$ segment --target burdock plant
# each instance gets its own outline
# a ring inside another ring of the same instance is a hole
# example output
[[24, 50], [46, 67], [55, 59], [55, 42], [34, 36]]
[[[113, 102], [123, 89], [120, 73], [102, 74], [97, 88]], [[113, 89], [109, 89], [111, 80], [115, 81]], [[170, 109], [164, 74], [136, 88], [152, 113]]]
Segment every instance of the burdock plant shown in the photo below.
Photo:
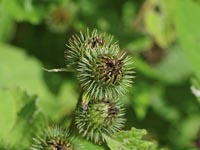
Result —
[[[67, 49], [65, 51], [66, 68], [62, 69], [47, 70], [50, 71], [62, 71], [71, 70], [77, 73], [77, 78], [80, 84], [81, 90], [73, 118], [69, 127], [69, 134], [63, 131], [58, 128], [54, 129], [49, 129], [42, 137], [36, 138], [32, 149], [37, 150], [47, 149], [50, 150], [73, 150], [73, 147], [68, 139], [68, 136], [80, 136], [95, 143], [100, 144], [105, 142], [105, 137], [113, 137], [111, 136], [123, 128], [125, 120], [124, 115], [125, 113], [124, 108], [120, 101], [120, 97], [124, 95], [133, 82], [134, 74], [133, 60], [126, 52], [121, 50], [117, 42], [113, 42], [113, 37], [104, 33], [99, 33], [96, 29], [91, 32], [88, 29], [85, 33], [80, 32], [80, 34], [72, 36], [67, 45]], [[56, 135], [51, 133], [58, 133]]]
[[80, 35], [76, 35], [72, 37], [69, 41], [68, 48], [65, 52], [65, 57], [67, 61], [73, 63], [67, 63], [67, 66], [72, 67], [77, 74], [78, 80], [80, 84], [81, 88], [81, 92], [80, 96], [70, 128], [71, 131], [76, 130], [79, 132], [73, 132], [80, 134], [87, 139], [92, 141], [96, 143], [102, 143], [104, 140], [104, 135], [110, 136], [116, 132], [121, 130], [125, 121], [124, 116], [124, 109], [122, 105], [119, 105], [119, 97], [123, 95], [131, 85], [133, 81], [134, 76], [133, 65], [133, 61], [131, 57], [127, 56], [126, 52], [120, 50], [120, 48], [117, 42], [113, 42], [113, 37], [106, 34], [98, 33], [97, 30], [94, 30], [90, 33], [88, 29], [85, 35], [80, 31]]

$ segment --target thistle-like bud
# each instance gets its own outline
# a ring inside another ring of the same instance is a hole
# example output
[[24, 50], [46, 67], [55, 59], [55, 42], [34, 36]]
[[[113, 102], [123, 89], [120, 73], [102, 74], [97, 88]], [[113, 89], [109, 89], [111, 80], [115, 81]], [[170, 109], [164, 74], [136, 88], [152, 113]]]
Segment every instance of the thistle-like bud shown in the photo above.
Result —
[[76, 69], [76, 67], [80, 59], [85, 56], [85, 53], [88, 52], [94, 51], [99, 48], [102, 48], [117, 47], [117, 43], [112, 42], [113, 37], [105, 34], [106, 33], [99, 33], [94, 29], [91, 33], [88, 28], [87, 31], [85, 34], [81, 32], [80, 31], [80, 35], [75, 35], [69, 40], [69, 44], [65, 46], [69, 47], [68, 48], [65, 52], [65, 58], [68, 66], [69, 66]]
[[35, 138], [33, 139], [34, 141], [31, 148], [33, 150], [75, 150], [75, 149], [72, 145], [71, 138], [69, 136], [67, 131], [66, 130], [56, 126], [54, 127], [49, 127], [45, 130], [39, 135]]
[[83, 109], [81, 105], [76, 111], [75, 122], [76, 128], [81, 135], [87, 139], [99, 144], [104, 141], [104, 135], [105, 135], [109, 136], [118, 131], [123, 127], [125, 121], [124, 116], [124, 110], [122, 106], [117, 102], [116, 101], [104, 100], [98, 100], [94, 101], [90, 101], [90, 103], [86, 106], [88, 107]]
[[113, 97], [117, 97], [122, 95], [126, 92], [128, 87], [130, 87], [133, 81], [134, 75], [133, 66], [133, 62], [131, 57], [127, 56], [125, 52], [122, 52], [117, 49], [107, 48], [109, 49], [101, 48], [100, 48], [96, 50], [98, 51], [94, 51], [90, 53], [86, 53], [86, 56], [82, 58], [78, 64], [78, 78], [85, 95], [89, 97], [89, 99], [112, 99]]

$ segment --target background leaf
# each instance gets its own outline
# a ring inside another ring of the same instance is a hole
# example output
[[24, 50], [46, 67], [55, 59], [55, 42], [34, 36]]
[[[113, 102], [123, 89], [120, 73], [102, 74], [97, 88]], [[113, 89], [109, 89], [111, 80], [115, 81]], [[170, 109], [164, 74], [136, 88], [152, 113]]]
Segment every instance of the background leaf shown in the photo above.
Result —
[[[0, 68], [1, 75], [0, 77], [1, 83], [0, 87], [7, 88], [13, 88], [18, 87], [22, 89], [24, 89], [28, 91], [31, 91], [30, 94], [37, 94], [39, 98], [40, 96], [39, 106], [45, 114], [54, 120], [57, 120], [65, 115], [69, 115], [75, 106], [76, 102], [77, 94], [79, 93], [76, 93], [74, 88], [73, 87], [74, 85], [68, 81], [64, 81], [58, 94], [58, 95], [57, 99], [54, 94], [50, 92], [44, 81], [43, 77], [43, 73], [42, 66], [40, 62], [34, 58], [27, 55], [20, 49], [10, 46], [2, 44], [0, 44], [0, 57], [1, 61]], [[11, 60], [8, 63], [7, 59]]]
[[2, 146], [11, 145], [9, 146], [17, 147], [21, 149], [26, 149], [30, 147], [32, 141], [32, 137], [37, 133], [37, 131], [44, 127], [46, 125], [44, 116], [42, 114], [37, 108], [36, 104], [37, 102], [37, 97], [27, 95], [27, 93], [19, 90], [20, 89], [5, 89], [1, 88], [0, 90], [1, 102], [2, 103], [0, 111], [0, 121], [2, 122], [0, 128], [0, 141], [4, 141]]
[[152, 150], [150, 149], [155, 148], [153, 144], [153, 143], [143, 140], [142, 137], [147, 133], [145, 132], [147, 131], [143, 130], [133, 128], [129, 131], [121, 131], [115, 134], [112, 138], [110, 137], [106, 137], [106, 141], [108, 145], [111, 150]]
[[[198, 55], [197, 54], [200, 50], [200, 46], [199, 42], [200, 36], [199, 28], [200, 20], [198, 19], [196, 19], [200, 17], [200, 5], [197, 4], [197, 2], [188, 0], [178, 1], [179, 0], [176, 1], [175, 18], [175, 26], [177, 30], [177, 34], [179, 38], [179, 41], [181, 44], [187, 57], [188, 57], [192, 64], [196, 74], [200, 79], [200, 72], [199, 68], [200, 60]], [[184, 19], [187, 18], [189, 19]]]

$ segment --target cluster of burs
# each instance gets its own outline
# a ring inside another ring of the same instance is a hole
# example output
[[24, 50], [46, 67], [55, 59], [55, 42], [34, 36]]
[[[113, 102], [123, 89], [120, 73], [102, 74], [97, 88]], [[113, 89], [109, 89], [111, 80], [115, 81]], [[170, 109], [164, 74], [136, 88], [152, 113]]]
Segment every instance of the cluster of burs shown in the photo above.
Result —
[[78, 149], [73, 143], [73, 139], [78, 136], [88, 140], [97, 144], [104, 144], [106, 136], [112, 137], [113, 133], [119, 132], [123, 128], [125, 121], [124, 115], [125, 111], [123, 106], [120, 102], [120, 98], [127, 92], [128, 88], [132, 85], [134, 76], [134, 69], [132, 57], [128, 56], [125, 51], [121, 50], [117, 42], [113, 42], [113, 37], [104, 33], [99, 33], [96, 29], [91, 32], [88, 30], [84, 33], [80, 32], [80, 34], [72, 36], [67, 45], [67, 48], [65, 52], [65, 59], [67, 63], [67, 69], [74, 71], [77, 75], [77, 78], [81, 87], [80, 94], [69, 129], [64, 129], [58, 126], [50, 127], [47, 129], [40, 135], [34, 139], [34, 143], [32, 146], [32, 150], [73, 150]]

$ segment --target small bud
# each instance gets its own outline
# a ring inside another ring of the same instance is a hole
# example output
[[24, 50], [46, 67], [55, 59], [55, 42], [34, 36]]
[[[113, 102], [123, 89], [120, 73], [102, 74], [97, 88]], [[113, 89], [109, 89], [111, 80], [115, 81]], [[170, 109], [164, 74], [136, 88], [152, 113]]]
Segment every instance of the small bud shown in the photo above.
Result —
[[49, 127], [40, 134], [40, 135], [33, 139], [34, 141], [31, 148], [33, 150], [74, 150], [71, 143], [71, 139], [70, 139], [68, 134], [67, 131], [61, 128], [56, 126], [57, 127]]
[[90, 101], [87, 107], [87, 109], [83, 109], [81, 105], [76, 111], [75, 124], [78, 131], [83, 137], [87, 138], [87, 139], [99, 144], [104, 141], [104, 135], [105, 135], [109, 136], [118, 131], [123, 127], [125, 121], [124, 116], [124, 110], [120, 104], [114, 101], [106, 100], [97, 100], [99, 101], [92, 100], [94, 101]]

